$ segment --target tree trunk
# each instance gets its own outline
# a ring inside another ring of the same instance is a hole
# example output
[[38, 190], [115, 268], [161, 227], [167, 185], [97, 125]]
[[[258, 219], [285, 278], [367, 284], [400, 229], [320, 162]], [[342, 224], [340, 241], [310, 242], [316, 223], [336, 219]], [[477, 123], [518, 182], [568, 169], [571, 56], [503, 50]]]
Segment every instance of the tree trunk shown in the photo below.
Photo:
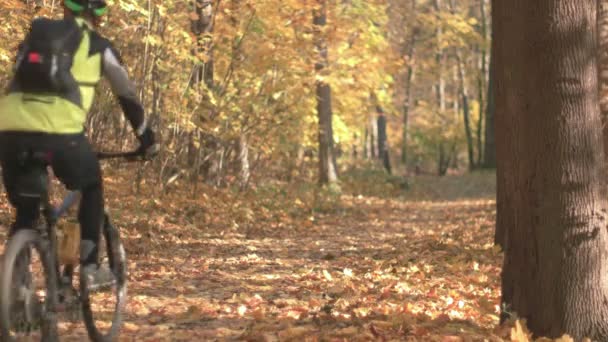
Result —
[[365, 159], [369, 159], [371, 154], [370, 136], [370, 132], [369, 125], [365, 124], [364, 138], [363, 157]]
[[238, 159], [239, 157], [240, 170], [239, 181], [240, 189], [245, 190], [249, 183], [250, 176], [249, 153], [249, 147], [247, 138], [246, 133], [241, 133], [239, 140], [239, 154]]
[[370, 113], [368, 117], [368, 131], [369, 143], [368, 141], [369, 149], [369, 153], [370, 159], [375, 159], [379, 157], [377, 139], [378, 141], [378, 129], [377, 120], [374, 115]]
[[446, 143], [442, 141], [439, 145], [438, 150], [438, 157], [439, 155], [438, 164], [438, 175], [441, 176], [445, 176], [449, 167], [451, 159], [452, 153], [453, 155], [452, 151], [446, 151], [445, 147]]
[[[598, 0], [598, 24], [599, 50], [598, 56], [599, 88], [599, 96], [600, 108], [603, 131], [603, 140], [604, 150], [608, 152], [608, 0]], [[605, 168], [604, 180], [608, 186], [608, 163]]]
[[[337, 176], [334, 152], [334, 148], [332, 118], [331, 91], [329, 84], [321, 80], [317, 80], [316, 86], [317, 108], [319, 131], [318, 135], [319, 143], [319, 184], [327, 184], [337, 181]], [[314, 11], [313, 23], [315, 27], [316, 39], [315, 45], [319, 55], [319, 59], [315, 66], [316, 72], [321, 73], [328, 65], [328, 49], [325, 37], [323, 36], [322, 27], [326, 25], [326, 0], [317, 0], [320, 7]]]
[[213, 75], [212, 41], [213, 25], [213, 20], [214, 16], [213, 9], [213, 0], [195, 0], [194, 5], [194, 14], [191, 21], [191, 30], [197, 38], [195, 54], [199, 54], [204, 55], [205, 61], [196, 66], [192, 75], [191, 84], [195, 85], [203, 81], [210, 89], [214, 84]]
[[[414, 57], [416, 44], [419, 32], [419, 28], [413, 27], [409, 42], [406, 48], [407, 63], [408, 63], [405, 82], [405, 95], [402, 112], [403, 120], [402, 136], [401, 155], [401, 161], [403, 165], [407, 165], [407, 160], [408, 156], [407, 151], [409, 131], [409, 115], [412, 103], [412, 83], [415, 71], [415, 62]], [[415, 14], [417, 0], [412, 0], [411, 5], [411, 12]]]
[[[445, 86], [444, 71], [444, 52], [442, 45], [443, 30], [440, 24], [439, 24], [435, 33], [436, 43], [437, 44], [435, 57], [438, 70], [438, 76], [437, 83], [435, 86], [435, 93], [440, 116], [444, 115], [446, 111]], [[446, 153], [444, 144], [446, 143], [442, 141], [439, 144], [438, 173], [441, 176], [445, 175], [448, 167], [444, 165], [446, 158], [448, 161], [447, 165], [449, 165], [449, 157], [447, 157], [448, 153]], [[434, 6], [437, 13], [441, 12], [441, 0], [434, 0]]]
[[497, 131], [498, 201], [509, 199], [498, 205], [497, 225], [507, 232], [502, 280], [503, 320], [508, 311], [526, 319], [529, 328], [535, 335], [555, 338], [567, 333], [577, 341], [585, 337], [600, 341], [608, 340], [608, 240], [607, 222], [608, 200], [601, 195], [604, 155], [597, 89], [597, 70], [596, 1], [541, 0], [533, 2], [526, 0], [496, 1], [493, 10], [497, 31], [494, 38], [504, 47], [496, 55], [496, 119], [501, 129]]
[[496, 105], [495, 92], [494, 87], [496, 87], [494, 66], [495, 62], [494, 51], [496, 48], [496, 44], [492, 40], [492, 48], [490, 60], [490, 64], [488, 88], [488, 95], [487, 104], [485, 112], [486, 117], [484, 147], [484, 155], [483, 168], [496, 168], [496, 154], [495, 129], [496, 125], [495, 121]]
[[481, 71], [478, 80], [479, 117], [477, 125], [477, 130], [476, 134], [477, 138], [477, 165], [482, 165], [484, 152], [483, 147], [483, 140], [482, 138], [484, 118], [484, 110], [486, 106], [484, 92], [487, 92], [488, 74], [487, 59], [487, 49], [486, 45], [489, 40], [487, 27], [486, 4], [487, 0], [480, 0], [480, 9], [481, 31], [483, 44], [480, 48], [480, 67]]
[[389, 151], [387, 139], [387, 121], [382, 109], [378, 108], [377, 126], [378, 128], [378, 145], [379, 157], [386, 171], [391, 175], [391, 168], [389, 155]]
[[473, 139], [472, 132], [470, 124], [470, 113], [469, 104], [468, 91], [466, 83], [464, 65], [460, 51], [456, 53], [458, 68], [459, 90], [462, 101], [464, 126], [467, 143], [467, 147], [469, 166], [469, 170], [473, 170], [476, 166], [475, 161]]
[[[468, 91], [466, 79], [464, 62], [461, 51], [457, 49], [456, 53], [457, 75], [458, 87], [463, 109], [463, 121], [467, 143], [467, 147], [469, 166], [469, 170], [473, 170], [476, 166], [475, 162], [474, 147], [471, 125], [470, 124], [470, 113]], [[450, 13], [455, 14], [456, 10], [454, 0], [449, 0]]]

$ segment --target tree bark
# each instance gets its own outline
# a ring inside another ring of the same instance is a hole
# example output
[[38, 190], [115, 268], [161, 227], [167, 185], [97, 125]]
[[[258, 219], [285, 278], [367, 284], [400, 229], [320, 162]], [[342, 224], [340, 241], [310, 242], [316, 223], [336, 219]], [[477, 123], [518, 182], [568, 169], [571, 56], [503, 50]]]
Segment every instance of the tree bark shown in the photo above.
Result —
[[[331, 93], [331, 89], [329, 84], [321, 80], [317, 80], [316, 85], [317, 108], [319, 131], [318, 135], [319, 145], [319, 184], [327, 184], [337, 181], [337, 176], [334, 151], [332, 116]], [[314, 11], [313, 23], [315, 27], [315, 42], [316, 48], [319, 54], [319, 58], [315, 66], [318, 75], [328, 66], [328, 47], [322, 29], [326, 24], [326, 0], [318, 0], [319, 8]]]
[[[598, 25], [599, 48], [598, 58], [599, 92], [600, 109], [603, 131], [603, 140], [604, 150], [608, 152], [608, 0], [598, 0]], [[603, 190], [608, 191], [608, 164], [606, 164], [604, 172], [604, 178], [607, 188]]]
[[[462, 100], [463, 114], [463, 121], [467, 143], [467, 147], [469, 166], [469, 170], [473, 170], [476, 167], [474, 151], [474, 145], [471, 126], [468, 89], [466, 79], [464, 61], [460, 49], [457, 49], [456, 53], [457, 73], [459, 96]], [[449, 0], [450, 13], [455, 14], [456, 12], [456, 8], [453, 0]]]
[[[438, 75], [437, 82], [435, 86], [435, 94], [436, 96], [438, 109], [441, 117], [445, 114], [446, 110], [445, 88], [444, 69], [444, 51], [442, 47], [443, 31], [441, 24], [439, 23], [435, 33], [436, 43], [437, 44], [435, 57], [438, 70]], [[445, 141], [440, 141], [438, 148], [439, 155], [438, 158], [438, 174], [442, 177], [447, 171], [447, 166], [449, 166], [449, 159], [448, 154], [445, 150]], [[441, 10], [441, 0], [434, 0], [435, 11], [439, 14]], [[444, 163], [447, 159], [448, 163]]]
[[451, 151], [447, 150], [446, 152], [446, 144], [445, 142], [441, 142], [438, 147], [438, 175], [441, 176], [445, 176], [449, 167], [451, 159], [452, 155], [453, 157], [454, 145]]
[[484, 153], [483, 167], [488, 169], [492, 168], [496, 168], [496, 143], [495, 136], [496, 126], [495, 119], [496, 105], [495, 92], [494, 88], [496, 85], [494, 73], [494, 66], [495, 62], [494, 51], [497, 48], [493, 40], [492, 45], [492, 50], [490, 56], [490, 64], [488, 88], [488, 95], [487, 104], [485, 110], [486, 122], [485, 126]]
[[387, 137], [387, 122], [386, 117], [383, 112], [381, 108], [377, 108], [378, 115], [377, 119], [378, 133], [378, 144], [379, 158], [388, 174], [391, 174], [392, 170], [391, 169], [389, 151]]
[[238, 155], [240, 167], [239, 183], [241, 191], [246, 189], [248, 187], [250, 176], [249, 150], [248, 140], [246, 134], [247, 133], [241, 133], [239, 139], [239, 155]]
[[486, 5], [487, 0], [480, 0], [480, 13], [482, 44], [480, 51], [479, 62], [481, 71], [478, 78], [478, 91], [479, 113], [479, 118], [477, 124], [477, 130], [476, 134], [477, 138], [477, 164], [478, 166], [482, 165], [484, 153], [483, 144], [483, 133], [484, 113], [486, 105], [486, 98], [483, 93], [487, 91], [488, 77], [487, 56], [488, 56], [487, 52], [488, 32], [487, 26]]
[[465, 76], [465, 72], [461, 52], [457, 50], [456, 56], [457, 60], [458, 68], [459, 91], [462, 102], [463, 112], [463, 121], [467, 143], [467, 147], [469, 166], [469, 170], [473, 170], [476, 166], [475, 161], [473, 139], [471, 127], [470, 122], [470, 116], [469, 99]]
[[[408, 66], [407, 67], [405, 83], [405, 95], [402, 112], [403, 120], [402, 136], [401, 155], [401, 161], [403, 165], [407, 165], [408, 153], [409, 121], [409, 115], [412, 103], [412, 83], [415, 71], [415, 62], [414, 58], [416, 45], [419, 32], [419, 28], [413, 27], [409, 42], [406, 47], [406, 54]], [[417, 0], [411, 0], [411, 12], [415, 14]]]
[[198, 54], [203, 54], [206, 60], [195, 67], [192, 77], [191, 82], [192, 85], [196, 85], [202, 81], [210, 88], [214, 85], [213, 73], [212, 37], [213, 29], [213, 20], [214, 16], [212, 0], [194, 0], [194, 10], [191, 22], [191, 30], [197, 39], [195, 52]]
[[608, 200], [601, 195], [604, 155], [597, 89], [597, 52], [596, 1], [541, 0], [532, 2], [527, 0], [495, 1], [493, 12], [497, 30], [494, 38], [504, 47], [496, 55], [496, 119], [501, 129], [497, 130], [498, 190], [498, 210], [497, 225], [507, 232], [504, 242], [505, 252], [502, 281], [503, 320], [509, 312], [526, 319], [529, 328], [535, 335], [555, 338], [567, 333], [577, 341], [585, 337], [600, 341], [608, 340], [608, 239], [607, 221]]

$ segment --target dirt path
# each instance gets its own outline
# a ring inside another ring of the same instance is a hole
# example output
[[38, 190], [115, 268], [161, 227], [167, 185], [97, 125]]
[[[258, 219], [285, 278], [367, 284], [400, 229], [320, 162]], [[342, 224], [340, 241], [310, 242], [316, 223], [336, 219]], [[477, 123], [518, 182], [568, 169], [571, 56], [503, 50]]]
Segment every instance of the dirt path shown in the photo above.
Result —
[[[127, 245], [133, 259], [128, 317], [123, 336], [125, 340], [198, 340], [203, 339], [300, 340], [304, 337], [343, 337], [366, 340], [375, 338], [428, 339], [435, 335], [487, 336], [497, 321], [499, 258], [491, 246], [493, 203], [488, 201], [424, 202], [405, 202], [352, 198], [343, 214], [321, 217], [318, 221], [286, 236], [265, 235], [247, 239], [240, 235], [208, 235], [191, 228], [165, 226], [162, 236], [152, 239], [132, 237]], [[141, 245], [141, 240], [155, 243], [151, 250]]]
[[[122, 228], [130, 261], [130, 282], [126, 321], [121, 341], [278, 340], [439, 340], [446, 336], [459, 336], [465, 340], [481, 340], [490, 336], [497, 322], [498, 288], [500, 257], [491, 246], [494, 205], [492, 201], [410, 202], [353, 197], [345, 199], [345, 208], [339, 212], [318, 217], [296, 229], [283, 229], [281, 234], [270, 234], [264, 227], [251, 231], [248, 238], [236, 233], [239, 229], [226, 232], [202, 230], [193, 225], [182, 226], [161, 220], [146, 229]], [[65, 336], [65, 340], [83, 340], [84, 331], [81, 325]]]

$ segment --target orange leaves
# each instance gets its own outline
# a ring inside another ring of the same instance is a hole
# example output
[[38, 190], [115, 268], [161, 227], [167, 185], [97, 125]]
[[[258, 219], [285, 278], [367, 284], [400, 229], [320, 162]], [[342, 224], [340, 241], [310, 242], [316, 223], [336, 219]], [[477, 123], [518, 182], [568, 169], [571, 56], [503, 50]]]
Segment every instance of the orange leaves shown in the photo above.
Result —
[[[159, 341], [247, 340], [254, 341], [368, 341], [372, 340], [477, 341], [486, 338], [494, 342], [510, 338], [510, 326], [503, 332], [493, 330], [498, 321], [496, 306], [499, 302], [498, 286], [500, 255], [487, 245], [493, 234], [486, 226], [493, 214], [489, 201], [411, 202], [375, 198], [342, 196], [339, 210], [314, 215], [314, 227], [308, 228], [301, 223], [310, 220], [311, 210], [294, 211], [307, 202], [304, 195], [296, 207], [294, 197], [279, 197], [280, 189], [238, 194], [202, 187], [205, 193], [192, 198], [190, 189], [176, 188], [173, 193], [155, 201], [150, 189], [145, 186], [140, 196], [131, 195], [130, 181], [108, 170], [110, 178], [105, 189], [114, 219], [124, 238], [129, 261], [129, 298], [122, 338], [126, 340]], [[84, 332], [79, 328], [64, 336], [75, 337]]]

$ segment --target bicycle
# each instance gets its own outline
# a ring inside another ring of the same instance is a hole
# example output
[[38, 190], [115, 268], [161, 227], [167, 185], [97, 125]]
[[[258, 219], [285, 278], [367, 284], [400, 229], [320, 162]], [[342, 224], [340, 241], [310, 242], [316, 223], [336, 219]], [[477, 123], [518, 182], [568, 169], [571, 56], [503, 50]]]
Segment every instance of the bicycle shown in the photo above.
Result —
[[[57, 224], [60, 218], [78, 201], [79, 191], [70, 191], [57, 208], [51, 204], [48, 188], [47, 156], [41, 153], [34, 152], [28, 154], [26, 161], [33, 171], [22, 177], [28, 180], [30, 187], [21, 191], [34, 192], [41, 196], [43, 222], [35, 227], [19, 229], [6, 243], [2, 264], [2, 272], [0, 282], [0, 340], [13, 342], [18, 334], [31, 335], [39, 330], [41, 341], [58, 341], [58, 314], [71, 311], [78, 313], [79, 305], [81, 310], [89, 338], [95, 342], [103, 342], [117, 339], [122, 322], [122, 312], [126, 303], [127, 289], [127, 267], [126, 254], [118, 231], [111, 223], [108, 212], [105, 210], [100, 241], [100, 258], [105, 258], [101, 262], [107, 262], [115, 278], [114, 289], [112, 296], [116, 296], [109, 329], [104, 331], [102, 324], [96, 325], [97, 316], [104, 317], [102, 312], [97, 315], [93, 310], [91, 299], [94, 293], [87, 283], [87, 278], [80, 272], [79, 283], [79, 292], [74, 285], [75, 272], [78, 264], [60, 264], [58, 255]], [[35, 289], [32, 272], [35, 268], [32, 260], [38, 254], [44, 279], [41, 289]], [[127, 160], [137, 160], [140, 154], [136, 152], [98, 153], [98, 159], [123, 158]], [[104, 247], [107, 255], [101, 255]], [[14, 317], [19, 313], [18, 322]]]

